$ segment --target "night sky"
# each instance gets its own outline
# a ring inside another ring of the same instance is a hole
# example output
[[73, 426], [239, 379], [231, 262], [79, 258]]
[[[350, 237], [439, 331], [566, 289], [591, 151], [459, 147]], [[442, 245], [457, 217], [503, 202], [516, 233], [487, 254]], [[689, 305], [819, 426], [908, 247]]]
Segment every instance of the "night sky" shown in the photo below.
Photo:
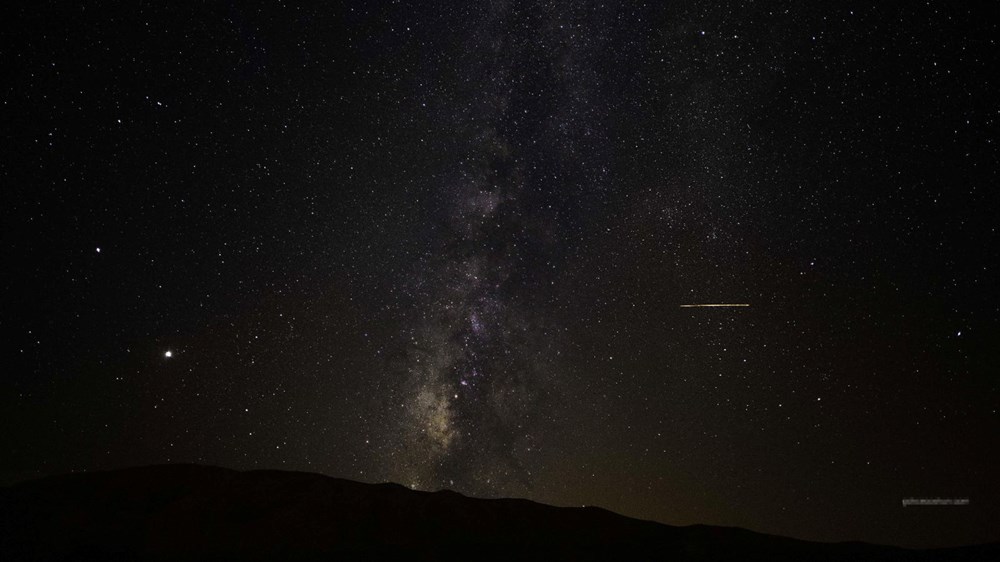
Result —
[[[1000, 539], [1000, 245], [998, 238], [998, 24], [994, 13], [958, 2], [846, 3], [546, 2], [331, 2], [313, 6], [138, 2], [129, 7], [36, 2], [3, 10], [0, 40], [0, 272], [0, 479], [5, 483], [51, 474], [170, 462], [310, 471], [368, 482], [392, 481], [423, 490], [452, 489], [469, 495], [522, 497], [559, 505], [595, 505], [664, 523], [727, 525], [814, 540], [858, 540], [912, 546], [961, 545]], [[904, 498], [966, 498], [969, 506], [901, 506]], [[681, 307], [722, 302], [743, 307]]]

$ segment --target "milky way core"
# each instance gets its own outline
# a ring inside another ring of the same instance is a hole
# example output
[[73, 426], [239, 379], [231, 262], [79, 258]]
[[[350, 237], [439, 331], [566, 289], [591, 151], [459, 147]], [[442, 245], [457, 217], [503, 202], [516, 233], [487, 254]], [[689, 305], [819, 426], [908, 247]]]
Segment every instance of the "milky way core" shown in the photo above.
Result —
[[[424, 312], [414, 325], [405, 372], [410, 388], [402, 400], [402, 478], [414, 485], [435, 488], [451, 482], [486, 493], [528, 479], [521, 458], [532, 450], [538, 403], [546, 396], [545, 374], [559, 355], [555, 338], [546, 335], [548, 320], [533, 301], [546, 299], [546, 287], [538, 287], [539, 272], [552, 271], [561, 258], [556, 244], [569, 233], [561, 231], [575, 211], [566, 199], [579, 192], [601, 192], [606, 168], [593, 145], [602, 138], [602, 109], [591, 100], [600, 85], [588, 63], [601, 43], [598, 12], [565, 6], [515, 10], [502, 2], [493, 6], [476, 32], [465, 36], [467, 57], [460, 61], [461, 73], [475, 77], [480, 87], [461, 92], [462, 102], [441, 103], [445, 117], [465, 144], [445, 169], [431, 196], [437, 203], [439, 224], [431, 242], [436, 250], [419, 264], [413, 291]], [[537, 43], [537, 37], [556, 37], [557, 47]], [[558, 33], [566, 20], [574, 22], [575, 33]]]

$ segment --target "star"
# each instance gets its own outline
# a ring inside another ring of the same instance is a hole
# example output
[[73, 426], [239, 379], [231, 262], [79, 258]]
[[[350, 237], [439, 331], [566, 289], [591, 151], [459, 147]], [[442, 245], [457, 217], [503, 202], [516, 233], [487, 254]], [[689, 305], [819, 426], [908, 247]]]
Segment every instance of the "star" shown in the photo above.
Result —
[[168, 350], [164, 352], [164, 357], [168, 359], [173, 357], [173, 352], [170, 350]]

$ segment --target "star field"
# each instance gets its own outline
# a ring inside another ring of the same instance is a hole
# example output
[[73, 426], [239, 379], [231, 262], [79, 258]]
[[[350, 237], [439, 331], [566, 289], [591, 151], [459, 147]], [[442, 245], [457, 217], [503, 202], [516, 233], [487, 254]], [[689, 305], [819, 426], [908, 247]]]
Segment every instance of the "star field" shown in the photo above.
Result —
[[[991, 14], [960, 4], [661, 3], [512, 1], [489, 2], [331, 2], [318, 7], [36, 5], [6, 8], [0, 50], [4, 158], [0, 162], [2, 383], [0, 395], [0, 475], [5, 483], [48, 474], [167, 462], [312, 471], [357, 480], [604, 508], [675, 525], [718, 524], [815, 540], [855, 540], [925, 547], [997, 541], [1000, 332], [997, 218], [997, 26]], [[966, 507], [901, 507], [908, 497], [969, 498]]]

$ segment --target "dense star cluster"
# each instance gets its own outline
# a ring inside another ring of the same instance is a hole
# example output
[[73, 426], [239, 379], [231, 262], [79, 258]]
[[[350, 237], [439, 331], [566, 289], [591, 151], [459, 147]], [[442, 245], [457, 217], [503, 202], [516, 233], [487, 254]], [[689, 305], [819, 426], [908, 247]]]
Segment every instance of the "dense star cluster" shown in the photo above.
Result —
[[[525, 459], [539, 443], [533, 433], [546, 379], [556, 368], [558, 334], [548, 334], [545, 311], [558, 297], [552, 287], [576, 216], [572, 200], [599, 197], [607, 184], [607, 162], [600, 149], [606, 142], [606, 113], [594, 100], [602, 85], [593, 70], [602, 43], [603, 23], [615, 12], [571, 5], [514, 7], [497, 4], [472, 17], [479, 31], [459, 39], [463, 54], [451, 63], [457, 74], [468, 77], [455, 92], [440, 86], [428, 99], [440, 114], [453, 162], [445, 162], [441, 173], [430, 179], [430, 249], [418, 258], [411, 295], [421, 313], [412, 331], [404, 373], [407, 381], [399, 397], [400, 441], [390, 452], [403, 451], [400, 461], [411, 485], [437, 487], [445, 484], [488, 494], [505, 493], [513, 483], [531, 482]], [[437, 68], [427, 74], [436, 83]]]
[[[370, 482], [394, 481], [419, 489], [520, 497], [561, 505], [594, 505], [671, 524], [715, 523], [810, 539], [938, 546], [997, 540], [1000, 373], [1000, 245], [997, 232], [997, 25], [992, 15], [958, 3], [858, 4], [529, 1], [485, 2], [331, 2], [316, 6], [34, 4], [5, 9], [0, 46], [4, 156], [0, 163], [0, 327], [4, 332], [0, 397], [0, 484], [55, 473], [167, 462], [304, 470]], [[967, 498], [961, 507], [902, 507], [905, 498]]]

